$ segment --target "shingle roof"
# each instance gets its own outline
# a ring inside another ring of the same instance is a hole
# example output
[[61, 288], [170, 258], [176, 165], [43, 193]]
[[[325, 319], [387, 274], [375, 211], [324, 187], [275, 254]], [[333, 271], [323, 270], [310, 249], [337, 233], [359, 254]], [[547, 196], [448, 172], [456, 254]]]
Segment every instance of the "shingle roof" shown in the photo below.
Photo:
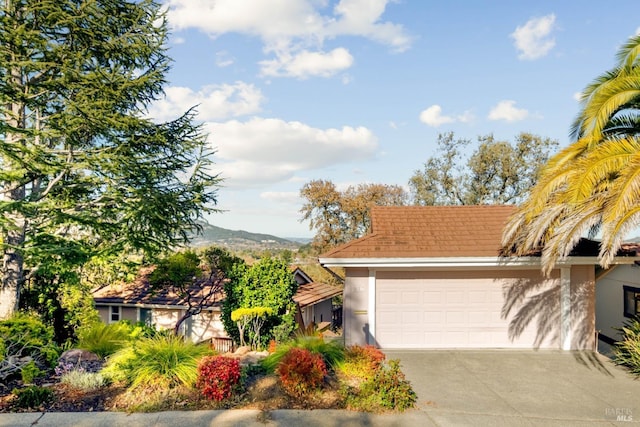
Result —
[[293, 298], [294, 301], [299, 304], [301, 308], [318, 303], [325, 300], [342, 293], [342, 289], [336, 286], [317, 282], [312, 282], [299, 285], [296, 293]]
[[[143, 305], [172, 306], [187, 306], [187, 300], [184, 295], [180, 295], [171, 288], [164, 288], [152, 290], [149, 281], [149, 274], [153, 271], [154, 267], [142, 267], [134, 281], [129, 283], [122, 283], [110, 286], [105, 286], [93, 291], [93, 295], [94, 299], [97, 304], [120, 304]], [[206, 304], [207, 307], [217, 307], [224, 298], [224, 293], [220, 290], [212, 299], [208, 294], [212, 284], [204, 281], [199, 281], [190, 286], [189, 293], [193, 296], [194, 303], [207, 297], [207, 301], [216, 301], [210, 304]]]
[[371, 234], [338, 247], [322, 255], [321, 258], [412, 258], [435, 257], [493, 257], [499, 255], [503, 229], [509, 218], [516, 210], [516, 206], [496, 205], [466, 206], [376, 206], [371, 209], [372, 230]]
[[[171, 289], [167, 288], [152, 290], [149, 281], [149, 275], [155, 267], [142, 267], [134, 281], [130, 283], [121, 283], [116, 285], [103, 287], [93, 291], [94, 300], [98, 304], [112, 304], [174, 306], [185, 306], [187, 302], [184, 296], [179, 295]], [[293, 300], [303, 307], [315, 304], [342, 293], [342, 288], [331, 285], [317, 282], [299, 284]], [[191, 292], [196, 301], [200, 299], [205, 295], [210, 285], [200, 282], [191, 287]], [[211, 300], [216, 302], [207, 307], [219, 307], [226, 296], [222, 289]], [[303, 273], [306, 278], [310, 277], [297, 267], [295, 270]]]

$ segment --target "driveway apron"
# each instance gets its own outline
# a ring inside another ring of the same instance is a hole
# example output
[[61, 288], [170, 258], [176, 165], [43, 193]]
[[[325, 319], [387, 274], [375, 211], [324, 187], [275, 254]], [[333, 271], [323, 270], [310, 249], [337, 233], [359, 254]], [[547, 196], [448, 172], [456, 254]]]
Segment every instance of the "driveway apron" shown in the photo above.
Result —
[[418, 395], [418, 409], [434, 423], [440, 425], [617, 425], [621, 422], [640, 423], [640, 382], [608, 359], [596, 353], [585, 352], [489, 350], [393, 351], [384, 351], [389, 359], [400, 359], [402, 370]]

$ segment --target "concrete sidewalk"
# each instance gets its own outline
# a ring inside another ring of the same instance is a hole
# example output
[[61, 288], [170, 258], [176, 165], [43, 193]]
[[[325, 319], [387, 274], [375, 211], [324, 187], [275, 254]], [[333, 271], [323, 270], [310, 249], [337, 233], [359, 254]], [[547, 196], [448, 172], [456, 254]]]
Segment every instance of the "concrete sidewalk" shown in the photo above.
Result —
[[640, 382], [602, 356], [592, 353], [579, 353], [552, 351], [386, 351], [388, 358], [400, 359], [402, 368], [418, 396], [418, 408], [404, 413], [379, 415], [339, 410], [278, 410], [265, 413], [255, 410], [196, 411], [135, 414], [102, 412], [96, 413], [50, 413], [0, 414], [0, 426], [31, 426], [44, 427], [57, 426], [100, 427], [123, 426], [129, 427], [210, 426], [303, 426], [307, 427], [350, 426], [605, 426], [640, 423]]

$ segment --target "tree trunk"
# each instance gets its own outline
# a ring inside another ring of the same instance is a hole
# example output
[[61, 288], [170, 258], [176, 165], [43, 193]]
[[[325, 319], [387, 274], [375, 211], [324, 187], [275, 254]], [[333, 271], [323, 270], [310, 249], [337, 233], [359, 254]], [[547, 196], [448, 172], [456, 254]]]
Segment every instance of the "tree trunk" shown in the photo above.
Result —
[[[0, 320], [9, 318], [18, 310], [20, 291], [23, 280], [23, 263], [22, 246], [24, 242], [25, 234], [26, 219], [21, 212], [14, 210], [4, 213], [7, 226], [2, 230], [3, 262], [2, 267], [2, 281], [0, 285]], [[24, 128], [25, 122], [25, 105], [18, 102], [10, 102], [6, 107], [4, 119], [8, 129], [17, 129]], [[18, 202], [25, 199], [25, 185], [17, 180], [10, 182], [4, 182], [2, 190], [2, 200], [6, 203]], [[24, 144], [20, 134], [14, 131], [8, 130], [5, 134], [5, 144], [10, 145]], [[22, 80], [20, 69], [15, 68], [11, 70], [12, 83], [17, 86], [21, 86]], [[5, 168], [12, 163], [11, 159], [3, 158], [2, 163]]]

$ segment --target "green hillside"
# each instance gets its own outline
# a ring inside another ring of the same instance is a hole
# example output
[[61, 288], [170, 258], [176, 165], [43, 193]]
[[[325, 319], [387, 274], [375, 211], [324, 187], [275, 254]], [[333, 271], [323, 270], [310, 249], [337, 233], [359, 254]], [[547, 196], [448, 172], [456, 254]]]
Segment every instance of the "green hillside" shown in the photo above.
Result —
[[217, 245], [237, 247], [244, 247], [249, 246], [271, 248], [295, 248], [300, 247], [301, 243], [289, 240], [268, 234], [254, 233], [242, 230], [229, 230], [206, 223], [202, 223], [202, 232], [198, 235], [191, 236], [191, 246], [196, 247], [204, 247], [213, 245]]

